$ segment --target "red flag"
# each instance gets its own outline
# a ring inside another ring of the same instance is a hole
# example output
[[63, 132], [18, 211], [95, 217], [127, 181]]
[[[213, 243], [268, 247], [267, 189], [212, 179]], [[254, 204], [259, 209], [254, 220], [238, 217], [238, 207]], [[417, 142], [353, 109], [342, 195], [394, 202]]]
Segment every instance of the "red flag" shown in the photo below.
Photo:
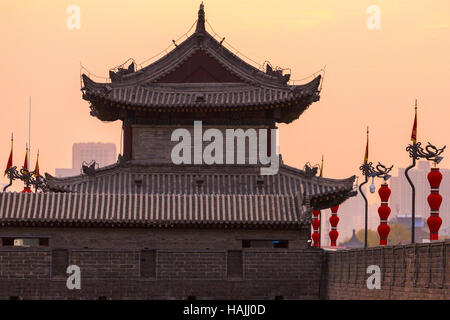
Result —
[[39, 176], [39, 152], [38, 150], [37, 157], [34, 173], [34, 176], [37, 177]]
[[7, 164], [5, 171], [5, 176], [6, 174], [6, 170], [7, 170], [12, 167], [13, 161], [13, 135], [11, 135], [11, 149]]
[[363, 165], [366, 165], [368, 163], [369, 147], [369, 130], [367, 127], [367, 136], [366, 147], [365, 152]]
[[412, 140], [415, 145], [417, 142], [417, 99], [416, 101], [415, 112], [415, 116], [412, 130], [411, 137], [411, 142]]
[[28, 173], [28, 147], [26, 147], [26, 153], [23, 167]]

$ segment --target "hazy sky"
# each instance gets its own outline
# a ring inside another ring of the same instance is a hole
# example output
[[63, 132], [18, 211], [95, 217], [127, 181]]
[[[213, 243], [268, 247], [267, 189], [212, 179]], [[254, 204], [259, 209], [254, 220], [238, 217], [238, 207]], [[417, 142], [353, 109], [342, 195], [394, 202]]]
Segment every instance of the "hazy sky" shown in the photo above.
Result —
[[[225, 37], [232, 46], [259, 63], [269, 60], [273, 66], [290, 67], [293, 79], [301, 79], [327, 66], [320, 102], [315, 103], [297, 120], [289, 125], [280, 125], [280, 146], [284, 162], [302, 169], [306, 162], [320, 163], [321, 154], [325, 155], [325, 177], [342, 178], [357, 174], [364, 155], [366, 125], [371, 129], [370, 160], [405, 168], [410, 162], [405, 148], [409, 141], [414, 113], [414, 98], [419, 99], [418, 138], [425, 143], [429, 140], [437, 145], [450, 144], [450, 81], [450, 0], [387, 0], [257, 1], [214, 0], [205, 2], [206, 18], [218, 34]], [[15, 136], [14, 163], [22, 165], [28, 133], [28, 97], [32, 95], [32, 166], [39, 147], [41, 171], [53, 174], [56, 167], [70, 167], [72, 144], [76, 142], [115, 142], [119, 148], [120, 122], [103, 123], [89, 115], [89, 104], [80, 97], [80, 62], [94, 74], [106, 77], [109, 69], [131, 57], [141, 62], [161, 51], [189, 29], [197, 17], [199, 0], [161, 1], [62, 0], [22, 1], [3, 0], [0, 5], [1, 49], [0, 70], [1, 105], [0, 132], [0, 165], [5, 166], [9, 154], [11, 131]], [[69, 30], [66, 25], [68, 6], [75, 4], [81, 8], [81, 30]], [[365, 11], [373, 3], [381, 8], [381, 30], [370, 30], [365, 23], [370, 15]], [[449, 167], [450, 155], [448, 151], [441, 167]], [[0, 183], [7, 182], [2, 176]]]

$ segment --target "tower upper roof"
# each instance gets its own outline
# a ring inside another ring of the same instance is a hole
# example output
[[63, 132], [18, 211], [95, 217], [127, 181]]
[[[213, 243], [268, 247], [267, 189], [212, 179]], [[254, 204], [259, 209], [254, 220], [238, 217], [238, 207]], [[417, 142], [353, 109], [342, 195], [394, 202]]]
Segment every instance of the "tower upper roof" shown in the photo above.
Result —
[[218, 112], [255, 111], [279, 110], [276, 122], [289, 122], [297, 118], [311, 103], [319, 100], [320, 75], [304, 85], [288, 85], [290, 74], [283, 74], [282, 70], [267, 65], [265, 72], [249, 64], [233, 53], [206, 31], [205, 26], [205, 14], [203, 3], [200, 8], [195, 32], [180, 44], [176, 44], [174, 49], [158, 60], [139, 70], [135, 70], [134, 62], [127, 68], [120, 68], [116, 71], [110, 71], [110, 83], [98, 83], [83, 73], [83, 98], [92, 103], [92, 114], [102, 120], [114, 120], [123, 118], [123, 110], [132, 110], [144, 112], [193, 112], [197, 111]]

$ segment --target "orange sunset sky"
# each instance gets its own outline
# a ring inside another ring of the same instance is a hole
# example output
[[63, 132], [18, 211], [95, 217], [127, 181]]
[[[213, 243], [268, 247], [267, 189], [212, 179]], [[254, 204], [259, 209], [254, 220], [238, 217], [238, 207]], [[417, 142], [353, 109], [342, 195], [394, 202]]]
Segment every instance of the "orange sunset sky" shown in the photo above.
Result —
[[[381, 0], [261, 1], [205, 0], [206, 18], [217, 33], [238, 50], [259, 63], [269, 60], [273, 66], [289, 67], [292, 72], [291, 79], [303, 79], [327, 65], [320, 102], [315, 103], [297, 120], [289, 125], [280, 125], [280, 150], [286, 163], [302, 169], [306, 162], [320, 163], [321, 154], [325, 155], [324, 176], [341, 179], [358, 173], [364, 154], [366, 125], [370, 126], [370, 161], [394, 164], [395, 168], [408, 166], [410, 161], [405, 149], [410, 140], [415, 98], [419, 100], [418, 139], [425, 143], [429, 141], [439, 146], [450, 143], [450, 0]], [[56, 167], [70, 167], [73, 142], [114, 142], [119, 147], [121, 122], [104, 123], [90, 116], [88, 103], [80, 97], [80, 62], [93, 74], [107, 77], [109, 69], [132, 57], [139, 63], [158, 53], [186, 32], [197, 18], [199, 0], [161, 1], [64, 0], [21, 1], [3, 0], [0, 4], [0, 26], [2, 31], [0, 61], [1, 114], [0, 121], [0, 164], [5, 167], [10, 149], [10, 134], [15, 132], [14, 164], [22, 165], [28, 134], [28, 98], [32, 95], [31, 162], [33, 167], [39, 148], [41, 171], [53, 174]], [[78, 5], [81, 10], [81, 30], [69, 30], [66, 26], [68, 5]], [[381, 30], [369, 30], [365, 24], [370, 15], [366, 11], [371, 4], [381, 7]], [[440, 166], [450, 168], [450, 153]], [[3, 176], [0, 183], [7, 183]]]

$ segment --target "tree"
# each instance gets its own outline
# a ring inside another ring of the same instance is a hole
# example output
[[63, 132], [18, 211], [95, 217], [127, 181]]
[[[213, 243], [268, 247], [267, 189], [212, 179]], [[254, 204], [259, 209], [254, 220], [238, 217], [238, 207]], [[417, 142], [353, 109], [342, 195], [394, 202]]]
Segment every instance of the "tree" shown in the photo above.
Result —
[[[409, 243], [411, 236], [409, 229], [402, 225], [397, 223], [389, 224], [390, 228], [390, 232], [388, 238], [388, 245], [395, 245], [403, 243]], [[372, 230], [368, 229], [368, 247], [379, 246], [380, 239], [377, 231]], [[363, 228], [355, 233], [358, 240], [364, 243], [364, 237], [365, 233]]]
[[[380, 245], [379, 244], [379, 237], [377, 232], [369, 229], [367, 235], [369, 236], [367, 237], [368, 243], [368, 247], [372, 247]], [[365, 237], [365, 231], [366, 230], [362, 229], [358, 231], [357, 230], [356, 235], [357, 239], [363, 243], [364, 245]]]
[[405, 243], [409, 243], [411, 239], [411, 233], [409, 229], [402, 225], [398, 223], [395, 223], [390, 225], [391, 230], [390, 231], [388, 238], [388, 244], [391, 245], [395, 245]]

